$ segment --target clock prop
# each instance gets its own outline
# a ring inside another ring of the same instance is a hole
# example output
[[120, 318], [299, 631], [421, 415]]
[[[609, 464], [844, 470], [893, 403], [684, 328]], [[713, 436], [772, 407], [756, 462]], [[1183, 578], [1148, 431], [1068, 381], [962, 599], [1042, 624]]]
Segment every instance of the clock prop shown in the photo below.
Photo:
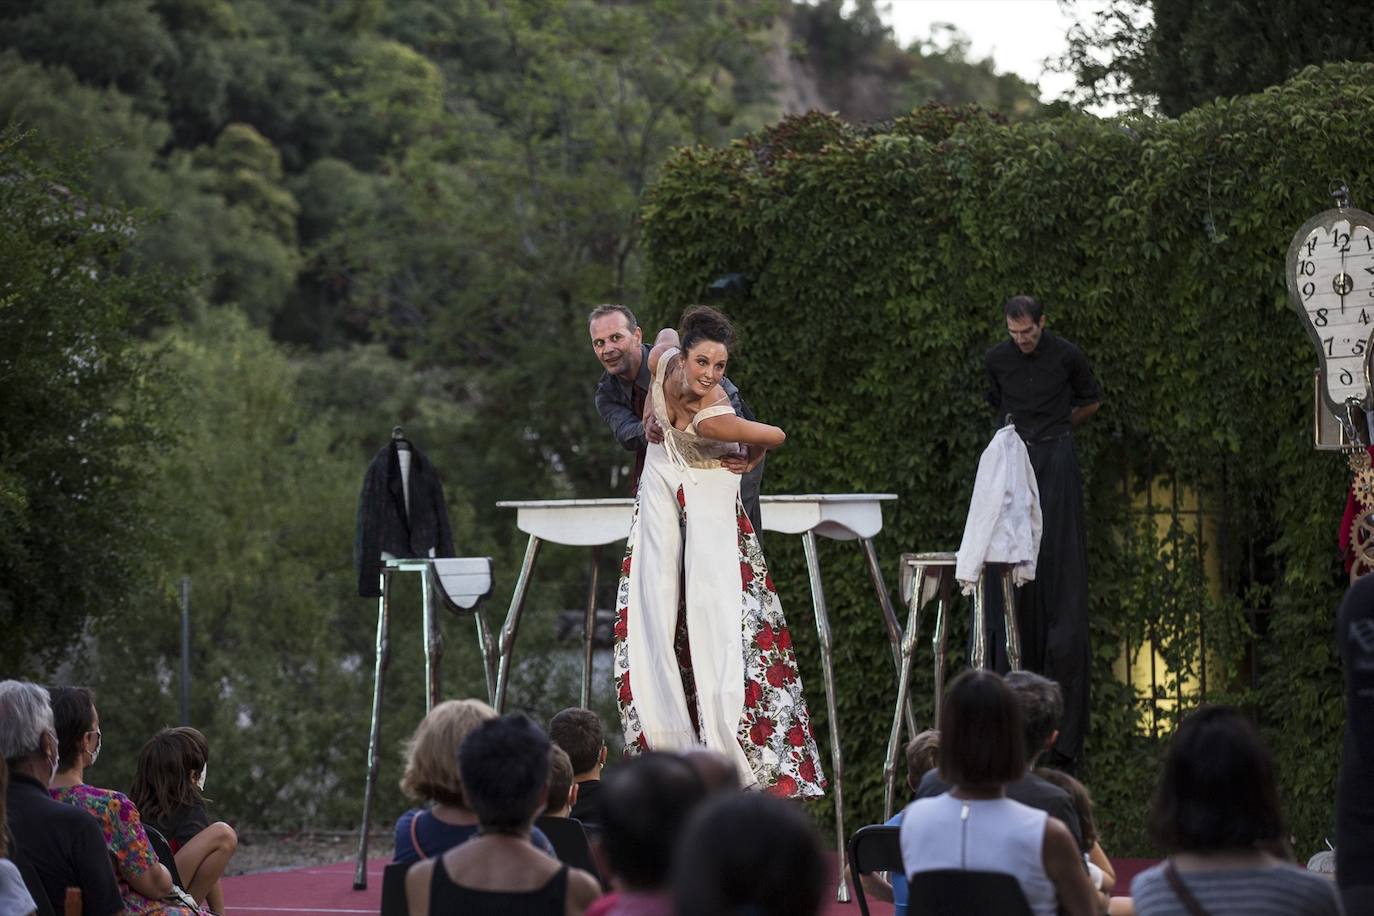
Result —
[[1351, 489], [1358, 510], [1351, 533], [1352, 579], [1374, 569], [1374, 480], [1369, 447], [1374, 436], [1374, 365], [1370, 365], [1374, 352], [1374, 216], [1351, 206], [1347, 186], [1334, 181], [1331, 193], [1337, 205], [1309, 219], [1295, 234], [1288, 250], [1286, 276], [1290, 304], [1301, 317], [1317, 353], [1318, 367], [1314, 376], [1314, 445], [1319, 449], [1346, 451], [1355, 476]]

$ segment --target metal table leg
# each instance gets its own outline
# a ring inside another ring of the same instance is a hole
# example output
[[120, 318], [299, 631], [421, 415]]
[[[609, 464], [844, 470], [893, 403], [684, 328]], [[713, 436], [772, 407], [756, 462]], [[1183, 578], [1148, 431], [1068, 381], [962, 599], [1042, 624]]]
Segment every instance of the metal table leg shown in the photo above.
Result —
[[372, 805], [379, 766], [378, 756], [380, 736], [380, 720], [384, 677], [389, 661], [389, 589], [391, 570], [383, 568], [379, 578], [380, 584], [379, 611], [375, 646], [376, 656], [374, 674], [374, 686], [367, 758], [367, 771], [363, 815], [353, 885], [354, 891], [367, 888], [366, 862]]
[[427, 567], [421, 575], [426, 685], [426, 715], [438, 704], [440, 692], [440, 668], [443, 652], [443, 641], [438, 618], [434, 606], [434, 584], [431, 579], [433, 574], [432, 567]]
[[823, 591], [815, 534], [809, 530], [803, 533], [803, 543], [812, 594], [825, 685], [832, 755], [832, 776], [833, 780], [839, 876], [836, 899], [844, 904], [850, 900], [850, 893], [845, 876], [845, 858], [846, 840], [843, 822], [843, 762], [837, 713], [833, 665], [831, 631]]
[[1021, 670], [1021, 652], [1015, 595], [1010, 568], [1000, 572], [1001, 585], [1003, 594], [1005, 639], [1008, 664], [1011, 671]]
[[981, 572], [974, 590], [972, 612], [972, 644], [970, 656], [970, 667], [977, 669], [987, 668], [987, 640], [985, 614], [985, 599], [986, 577]]
[[583, 674], [580, 699], [581, 708], [590, 709], [593, 654], [593, 643], [595, 624], [595, 607], [599, 568], [599, 564], [602, 558], [603, 549], [602, 545], [594, 545], [592, 551], [584, 624], [583, 645]]
[[952, 572], [945, 570], [942, 574], [937, 602], [935, 633], [932, 638], [934, 681], [933, 727], [938, 730], [940, 726], [940, 712], [943, 696], [947, 648], [947, 628], [953, 577]]
[[503, 713], [505, 705], [513, 646], [517, 634], [532, 570], [541, 542], [537, 536], [532, 534], [529, 539], [519, 575], [505, 621], [501, 629], [498, 659], [498, 670], [494, 706], [496, 713]]
[[474, 613], [485, 680], [488, 702], [494, 704], [495, 698], [496, 663], [494, 638], [485, 620], [483, 611], [479, 608]]
[[[896, 616], [878, 561], [872, 538], [864, 538], [860, 541], [870, 578], [876, 591], [891, 645], [893, 655], [895, 672], [900, 672], [902, 662], [901, 649], [903, 638], [901, 628]], [[908, 734], [914, 737], [917, 731], [916, 722], [909, 695], [904, 693], [899, 685], [899, 695], [905, 695], [906, 699], [903, 706]]]
[[[912, 582], [912, 593], [908, 603], [908, 617], [906, 629], [901, 642], [897, 702], [894, 712], [885, 761], [884, 776], [884, 823], [892, 817], [895, 801], [900, 738], [904, 710], [910, 716], [908, 688], [915, 646], [919, 633], [919, 620], [923, 585], [926, 574], [926, 566], [919, 564], [914, 567]], [[914, 726], [908, 724], [910, 735], [915, 736]]]

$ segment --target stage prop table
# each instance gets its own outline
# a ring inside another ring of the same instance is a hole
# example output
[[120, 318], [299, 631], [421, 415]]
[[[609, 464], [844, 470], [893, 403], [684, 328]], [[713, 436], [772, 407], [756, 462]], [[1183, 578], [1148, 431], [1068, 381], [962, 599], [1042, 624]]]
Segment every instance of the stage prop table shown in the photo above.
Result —
[[367, 772], [362, 823], [353, 886], [356, 891], [367, 887], [366, 858], [372, 805], [379, 766], [380, 723], [384, 676], [389, 664], [390, 644], [389, 636], [391, 587], [394, 575], [401, 573], [420, 574], [426, 682], [426, 715], [439, 702], [440, 667], [443, 651], [442, 635], [435, 612], [436, 593], [454, 610], [472, 611], [475, 621], [489, 699], [494, 695], [495, 662], [493, 641], [479, 604], [492, 590], [491, 558], [487, 557], [439, 558], [394, 558], [384, 554], [380, 577], [380, 591], [375, 651], [374, 687], [367, 757]]
[[[802, 536], [811, 590], [823, 670], [832, 752], [831, 782], [836, 812], [837, 849], [844, 851], [846, 839], [843, 823], [843, 762], [836, 709], [831, 630], [823, 590], [816, 537], [859, 541], [892, 647], [895, 667], [899, 667], [902, 633], [879, 566], [873, 540], [882, 527], [881, 503], [897, 498], [892, 494], [814, 494], [762, 496], [761, 503], [763, 530]], [[597, 570], [604, 546], [627, 539], [633, 515], [633, 499], [498, 501], [498, 507], [515, 509], [517, 529], [530, 535], [498, 646], [498, 669], [494, 706], [499, 712], [504, 708], [515, 642], [535, 561], [542, 541], [593, 548], [583, 639], [582, 707], [590, 703], [592, 640], [594, 622]], [[837, 899], [845, 903], [850, 899], [841, 856]], [[900, 705], [909, 727], [914, 731], [914, 718], [905, 697]]]
[[[956, 554], [952, 552], [903, 553], [900, 562], [900, 592], [908, 608], [908, 621], [901, 641], [897, 701], [885, 759], [884, 776], [884, 822], [892, 817], [898, 776], [901, 729], [905, 713], [910, 737], [917, 733], [911, 724], [908, 688], [916, 643], [920, 632], [921, 609], [932, 600], [936, 601], [936, 623], [932, 639], [934, 682], [934, 728], [939, 728], [940, 705], [943, 692], [946, 660], [948, 614], [956, 564]], [[1002, 585], [1007, 660], [1012, 671], [1021, 669], [1021, 656], [1014, 590], [1009, 567], [989, 563], [992, 572]], [[970, 665], [975, 668], [988, 668], [986, 617], [986, 569], [975, 584], [971, 613]]]

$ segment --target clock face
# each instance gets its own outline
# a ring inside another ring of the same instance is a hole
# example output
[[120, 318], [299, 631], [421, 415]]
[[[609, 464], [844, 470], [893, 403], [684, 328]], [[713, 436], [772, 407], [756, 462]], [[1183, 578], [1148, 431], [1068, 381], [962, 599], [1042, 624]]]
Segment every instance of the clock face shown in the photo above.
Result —
[[1347, 208], [1328, 211], [1308, 221], [1295, 236], [1289, 250], [1287, 279], [1291, 305], [1302, 315], [1318, 354], [1323, 380], [1323, 394], [1333, 412], [1342, 416], [1348, 397], [1363, 402], [1368, 394], [1365, 382], [1366, 354], [1374, 327], [1374, 217], [1363, 211]]

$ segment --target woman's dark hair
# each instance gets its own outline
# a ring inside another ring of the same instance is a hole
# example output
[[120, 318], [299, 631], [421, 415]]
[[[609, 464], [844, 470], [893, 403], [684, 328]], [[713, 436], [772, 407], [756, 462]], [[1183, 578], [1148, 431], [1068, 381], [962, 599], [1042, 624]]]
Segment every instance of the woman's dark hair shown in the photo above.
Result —
[[1284, 832], [1272, 760], [1253, 725], [1232, 707], [1204, 705], [1183, 720], [1171, 741], [1159, 783], [1154, 794], [1149, 820], [1151, 838], [1168, 852], [1252, 849], [1258, 845], [1280, 842]]
[[720, 311], [709, 306], [695, 305], [686, 309], [681, 317], [678, 332], [681, 351], [685, 354], [704, 339], [725, 345], [727, 351], [733, 347], [736, 338], [733, 327], [727, 317]]
[[50, 702], [59, 749], [59, 771], [68, 771], [78, 763], [83, 738], [94, 729], [95, 719], [94, 692], [87, 687], [57, 687], [52, 690]]
[[550, 777], [549, 755], [551, 743], [540, 727], [521, 712], [481, 722], [463, 741], [458, 752], [459, 770], [467, 805], [477, 815], [480, 826], [491, 830], [510, 832], [522, 829], [532, 821]]
[[129, 795], [145, 820], [155, 824], [165, 824], [175, 813], [204, 803], [206, 799], [191, 777], [192, 773], [202, 772], [208, 761], [208, 744], [198, 729], [184, 727], [164, 728], [145, 743], [138, 755], [135, 775]]
[[630, 760], [606, 772], [599, 794], [603, 849], [612, 871], [632, 890], [657, 891], [668, 884], [674, 849], [695, 807], [706, 795], [705, 787], [692, 764], [678, 755], [650, 752]]
[[1039, 767], [1034, 771], [1040, 778], [1064, 790], [1069, 796], [1074, 810], [1078, 817], [1083, 847], [1090, 847], [1099, 839], [1096, 828], [1091, 797], [1085, 786], [1073, 776], [1057, 769], [1046, 767]]
[[813, 916], [821, 910], [825, 871], [824, 856], [815, 825], [800, 807], [765, 794], [752, 792], [718, 796], [701, 808], [691, 822], [679, 845], [673, 875], [674, 912], [679, 916]]
[[1006, 784], [1022, 778], [1027, 770], [1021, 708], [1016, 696], [1000, 676], [993, 672], [973, 668], [960, 674], [947, 688], [941, 709], [940, 727], [939, 778], [952, 785], [987, 786]]

